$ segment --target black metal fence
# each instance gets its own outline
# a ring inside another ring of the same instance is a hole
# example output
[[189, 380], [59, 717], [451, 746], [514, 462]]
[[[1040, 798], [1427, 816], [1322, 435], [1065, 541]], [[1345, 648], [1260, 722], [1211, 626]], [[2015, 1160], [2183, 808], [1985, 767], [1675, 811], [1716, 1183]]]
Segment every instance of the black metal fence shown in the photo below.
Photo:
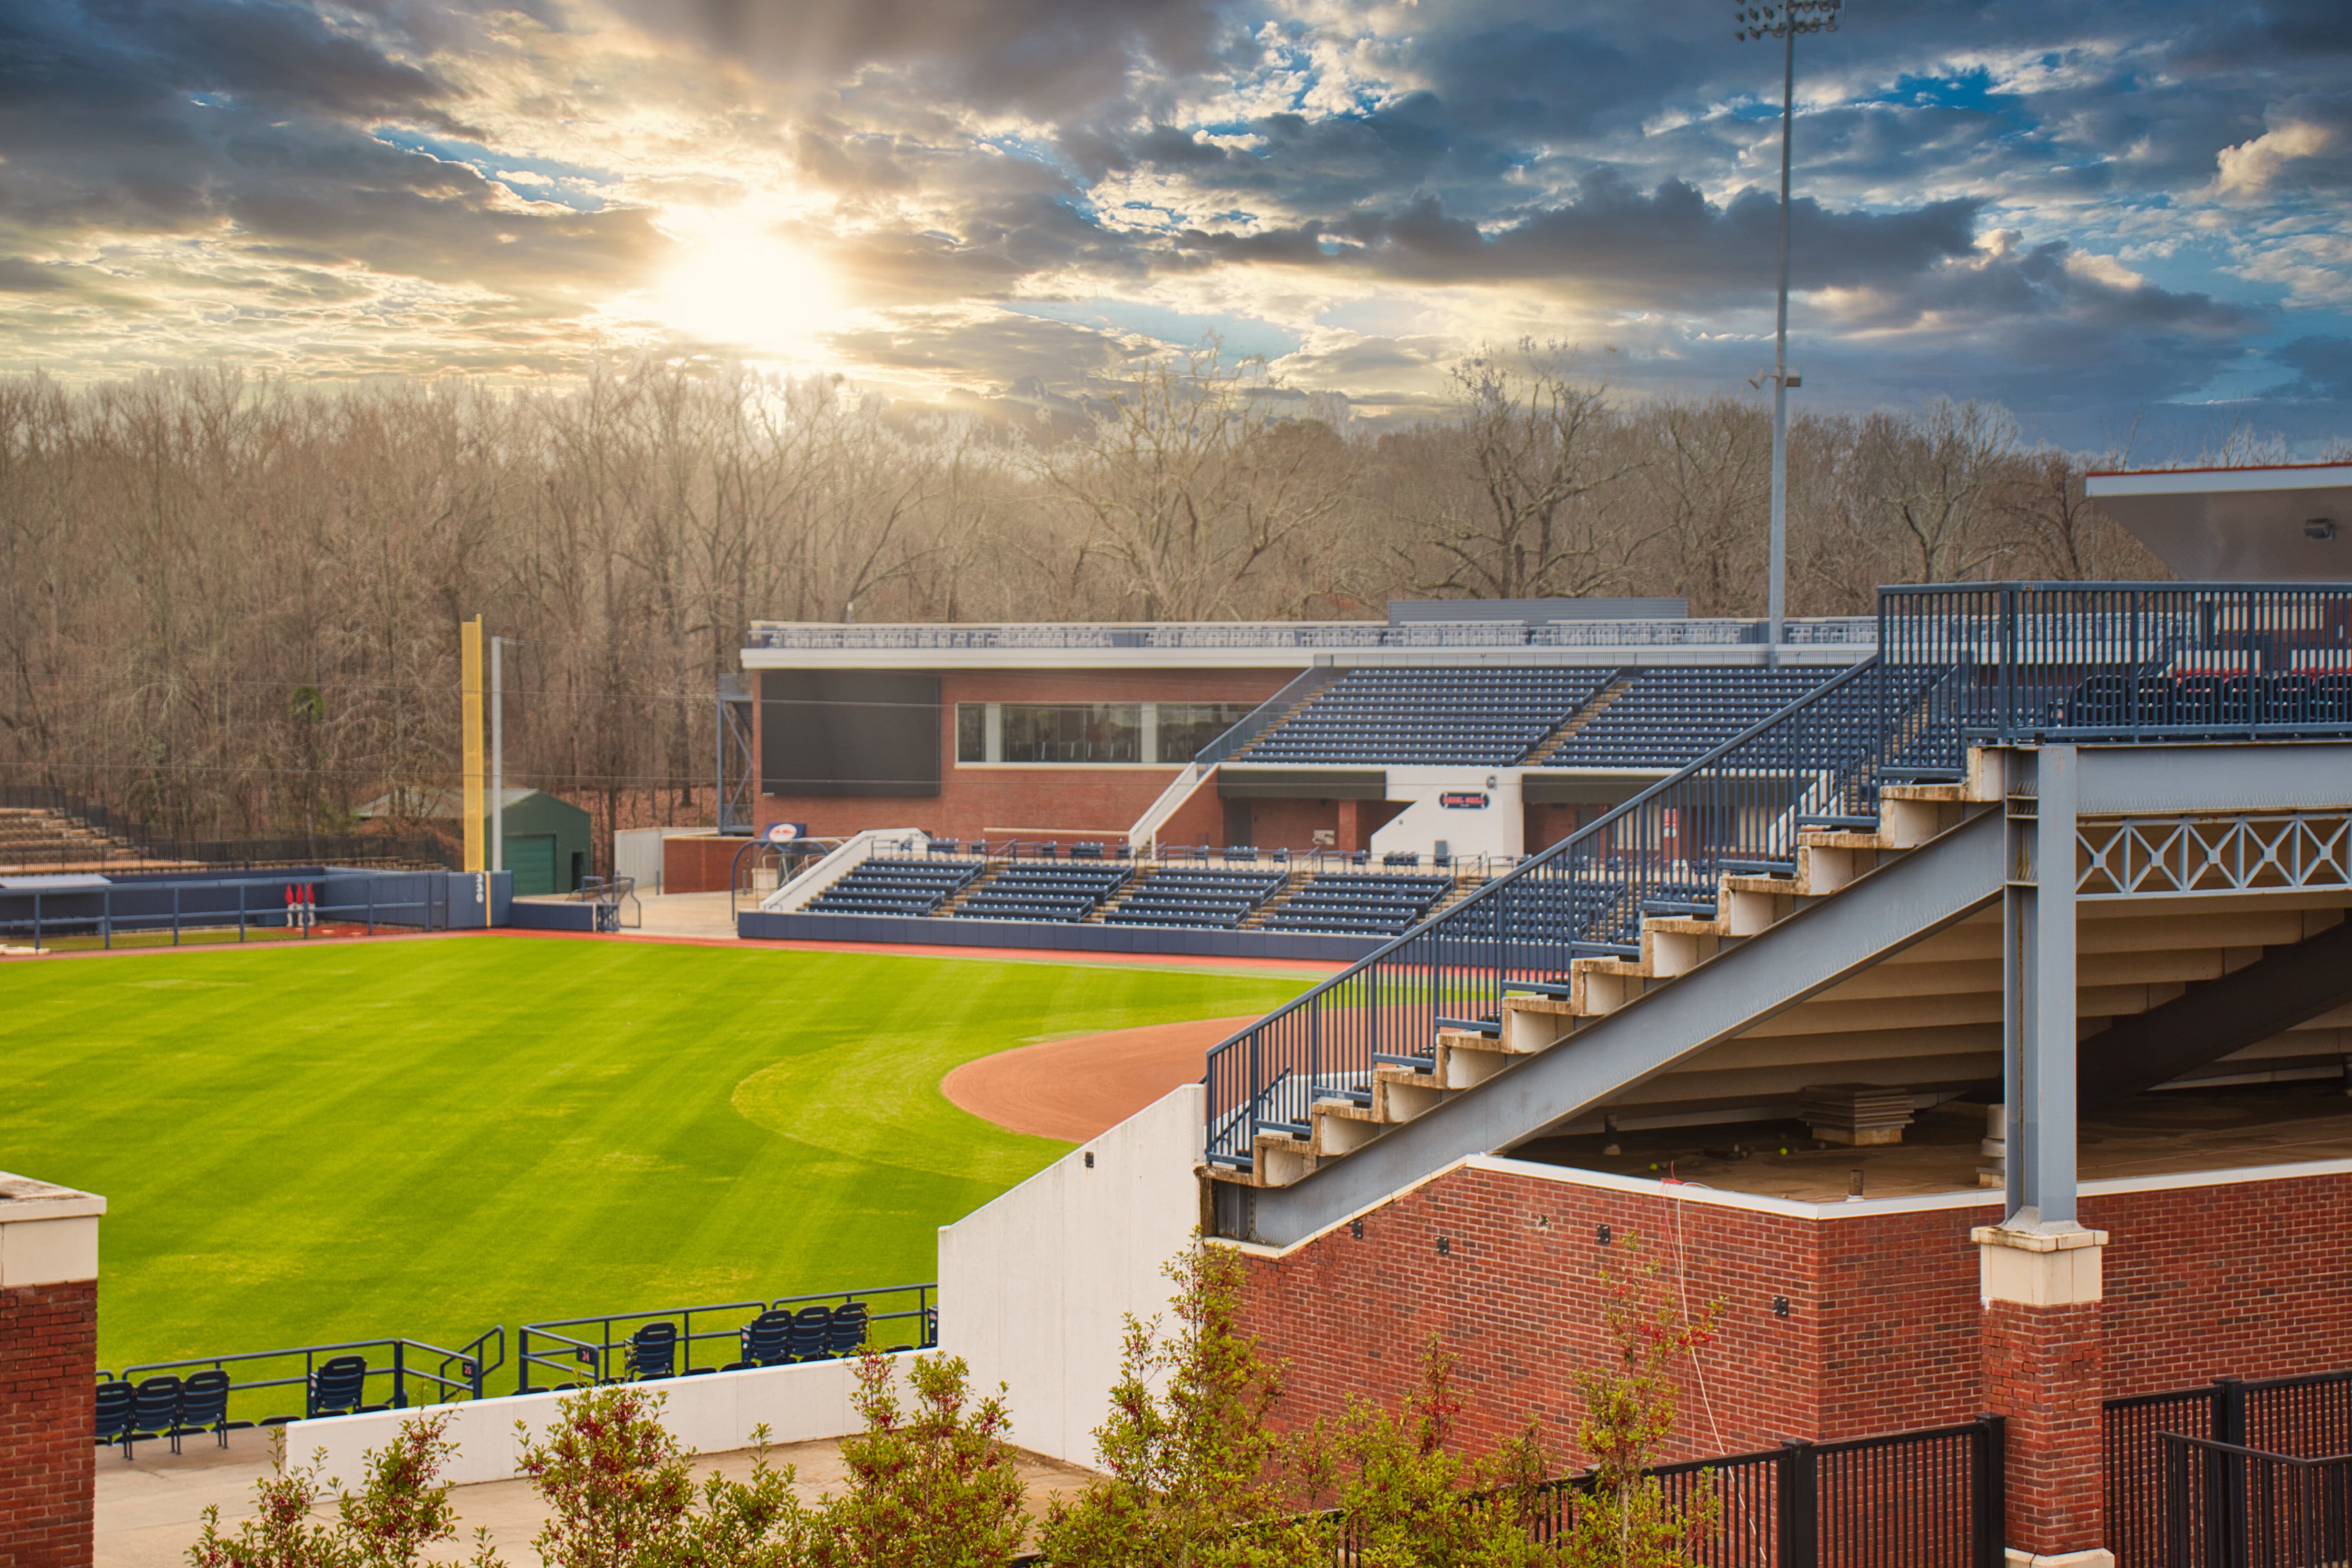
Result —
[[673, 1372], [680, 1375], [721, 1369], [742, 1362], [744, 1329], [762, 1314], [820, 1305], [864, 1305], [869, 1344], [927, 1349], [938, 1343], [937, 1283], [920, 1284], [660, 1309], [523, 1324], [517, 1333], [517, 1394], [626, 1377], [635, 1337], [646, 1325], [667, 1323], [676, 1330]]
[[189, 1374], [201, 1372], [226, 1373], [228, 1395], [220, 1419], [202, 1429], [223, 1430], [282, 1424], [316, 1415], [320, 1373], [330, 1362], [357, 1360], [363, 1365], [352, 1384], [367, 1405], [395, 1409], [484, 1396], [487, 1377], [505, 1363], [506, 1330], [497, 1325], [457, 1350], [398, 1337], [130, 1364], [118, 1373], [101, 1368], [96, 1375], [100, 1384], [121, 1382], [137, 1388], [160, 1379], [184, 1382]]
[[0, 807], [46, 811], [78, 821], [101, 837], [89, 843], [0, 845], [0, 864], [28, 870], [68, 866], [110, 871], [116, 864], [133, 866], [153, 862], [193, 862], [231, 869], [330, 862], [343, 864], [458, 868], [458, 850], [436, 837], [380, 835], [288, 836], [237, 839], [209, 839], [161, 833], [100, 803], [47, 786], [0, 783]]
[[[2233, 1505], [2223, 1507], [2231, 1488], [2264, 1476], [2277, 1499], [2325, 1498], [2301, 1467], [2336, 1461], [2352, 1465], [2352, 1373], [2348, 1371], [2255, 1381], [2221, 1378], [2211, 1385], [2111, 1400], [2104, 1405], [2103, 1436], [2108, 1543], [2120, 1568], [2246, 1568], [2271, 1559], [2174, 1555], [2176, 1519], [2185, 1517], [2198, 1535], [2197, 1552], [2217, 1552], [2206, 1534], [2245, 1542], [2252, 1529], [2269, 1527]], [[2225, 1463], [2212, 1458], [2225, 1450], [2255, 1458]], [[2173, 1450], [2184, 1439], [2196, 1450], [2176, 1458]], [[2193, 1477], [2197, 1491], [2181, 1492], [2181, 1475]]]
[[[1667, 1464], [1649, 1470], [1670, 1504], [1687, 1518], [1706, 1510], [1713, 1519], [1694, 1542], [1696, 1560], [1711, 1568], [2000, 1568], [2004, 1560], [2005, 1458], [2003, 1418], [1985, 1415], [1958, 1425], [1831, 1442], [1788, 1441], [1770, 1450]], [[1538, 1489], [1528, 1531], [1541, 1543], [1562, 1540], [1595, 1484], [1589, 1474], [1549, 1481]], [[1339, 1529], [1334, 1568], [1358, 1568], [1367, 1543], [1353, 1521], [1331, 1513]], [[1496, 1507], [1500, 1493], [1477, 1500]]]
[[2165, 1501], [2162, 1562], [2169, 1568], [2332, 1568], [2352, 1559], [2352, 1455], [2318, 1458], [2297, 1458], [2177, 1433], [2162, 1437]]

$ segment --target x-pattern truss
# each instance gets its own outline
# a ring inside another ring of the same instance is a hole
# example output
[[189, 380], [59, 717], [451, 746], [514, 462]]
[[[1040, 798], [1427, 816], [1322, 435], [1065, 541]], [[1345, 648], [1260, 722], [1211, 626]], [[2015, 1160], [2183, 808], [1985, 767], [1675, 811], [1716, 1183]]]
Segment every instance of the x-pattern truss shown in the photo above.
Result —
[[2338, 810], [2316, 813], [2267, 813], [2084, 819], [2079, 826], [2078, 898], [2099, 899], [2352, 888], [2352, 813]]

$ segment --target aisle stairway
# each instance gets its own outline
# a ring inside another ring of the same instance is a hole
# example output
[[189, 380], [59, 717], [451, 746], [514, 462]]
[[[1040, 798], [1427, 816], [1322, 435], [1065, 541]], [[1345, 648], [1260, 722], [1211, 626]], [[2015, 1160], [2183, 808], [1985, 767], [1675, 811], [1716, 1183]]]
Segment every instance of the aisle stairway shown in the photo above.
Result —
[[[1392, 952], [1339, 975], [1211, 1053], [1205, 1155], [1220, 1234], [1284, 1246], [1346, 1219], [1464, 1158], [1605, 1128], [1786, 1120], [1825, 1088], [1862, 1085], [1907, 1097], [1915, 1109], [2001, 1083], [2004, 994], [2001, 913], [2011, 827], [2037, 811], [2004, 770], [2026, 753], [1964, 746], [1938, 713], [1951, 683], [1861, 672], [1790, 708], [1534, 862], [1424, 923]], [[2094, 864], [2097, 835], [2151, 835], [2172, 847], [2117, 853], [2131, 876], [2087, 882], [2075, 905], [2084, 1092], [2126, 1093], [2214, 1074], [2340, 1073], [2352, 1002], [2352, 746], [2277, 748], [2249, 769], [2223, 747], [2149, 745], [2084, 749], [2081, 852]], [[2276, 843], [2221, 850], [2207, 841], [2252, 820], [2208, 814], [2270, 810]], [[2172, 860], [2204, 886], [2126, 882]]]

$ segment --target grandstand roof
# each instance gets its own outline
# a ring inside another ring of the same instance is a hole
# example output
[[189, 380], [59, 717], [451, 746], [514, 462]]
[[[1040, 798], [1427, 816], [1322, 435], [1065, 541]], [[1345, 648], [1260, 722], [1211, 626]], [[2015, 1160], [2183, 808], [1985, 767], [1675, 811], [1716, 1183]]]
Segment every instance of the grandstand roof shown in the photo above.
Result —
[[2104, 472], [2086, 475], [2085, 494], [2185, 580], [2216, 582], [2352, 582], [2352, 463]]

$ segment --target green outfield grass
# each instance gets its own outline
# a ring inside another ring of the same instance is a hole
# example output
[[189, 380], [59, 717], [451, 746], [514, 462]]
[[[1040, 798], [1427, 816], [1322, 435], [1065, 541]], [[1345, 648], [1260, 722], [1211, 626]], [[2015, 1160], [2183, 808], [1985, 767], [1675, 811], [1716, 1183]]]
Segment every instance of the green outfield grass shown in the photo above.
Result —
[[1044, 1037], [1267, 1009], [1306, 987], [1304, 979], [1233, 973], [488, 936], [307, 948], [293, 945], [8, 964], [0, 976], [0, 1167], [105, 1194], [100, 1320], [101, 1364], [395, 1334], [455, 1346], [491, 1324], [932, 1279], [936, 1229], [1034, 1172], [1066, 1146], [1000, 1130], [950, 1105], [937, 1085], [954, 1064]]

